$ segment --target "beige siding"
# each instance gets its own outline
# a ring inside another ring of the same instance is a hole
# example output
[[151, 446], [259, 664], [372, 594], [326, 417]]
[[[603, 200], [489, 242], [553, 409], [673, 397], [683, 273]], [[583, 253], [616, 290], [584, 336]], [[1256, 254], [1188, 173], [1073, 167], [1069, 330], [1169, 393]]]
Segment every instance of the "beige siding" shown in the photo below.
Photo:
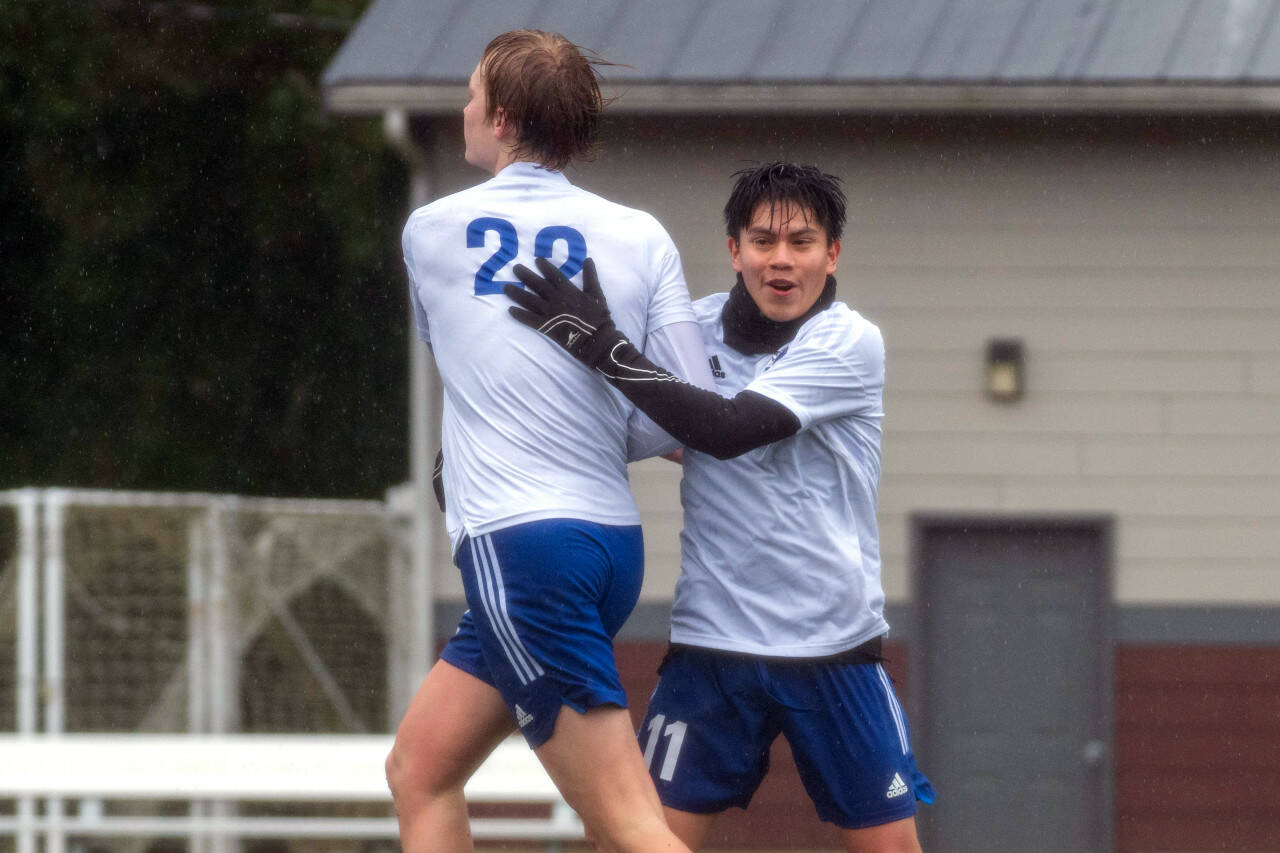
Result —
[[1260, 354], [1250, 362], [1247, 375], [1247, 386], [1249, 390], [1261, 394], [1280, 395], [1280, 358]]
[[[881, 514], [886, 591], [892, 601], [910, 598], [910, 519], [912, 512], [1113, 514], [1116, 521], [1115, 595], [1120, 603], [1280, 603], [1280, 250], [1280, 146], [1274, 122], [1215, 120], [954, 120], [620, 120], [610, 126], [601, 160], [575, 174], [578, 183], [657, 214], [676, 240], [695, 296], [722, 290], [731, 283], [720, 211], [734, 168], [775, 156], [814, 162], [844, 177], [852, 203], [839, 274], [842, 297], [882, 327], [889, 353]], [[663, 462], [634, 466], [633, 487], [646, 517], [650, 601], [668, 596], [679, 558], [677, 473]], [[1021, 336], [1027, 348], [1028, 396], [1014, 405], [995, 405], [980, 394], [985, 341], [994, 336]], [[455, 168], [439, 176], [442, 189], [456, 188], [484, 176]]]
[[641, 600], [655, 601], [670, 600], [675, 575], [672, 567], [678, 567], [680, 558], [679, 536], [682, 526], [682, 514], [678, 490], [680, 467], [666, 460], [656, 459], [632, 464], [629, 469], [632, 491], [643, 513], [646, 575]]

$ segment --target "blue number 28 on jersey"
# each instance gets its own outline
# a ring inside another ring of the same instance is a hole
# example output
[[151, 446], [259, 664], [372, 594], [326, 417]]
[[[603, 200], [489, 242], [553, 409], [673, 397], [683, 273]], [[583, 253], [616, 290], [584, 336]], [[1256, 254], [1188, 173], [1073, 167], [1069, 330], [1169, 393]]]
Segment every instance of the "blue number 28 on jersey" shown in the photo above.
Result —
[[[487, 232], [496, 232], [499, 237], [499, 246], [477, 270], [474, 281], [475, 295], [488, 295], [500, 293], [506, 284], [524, 287], [519, 281], [495, 281], [494, 276], [518, 255], [519, 243], [515, 227], [508, 220], [492, 217], [480, 217], [469, 223], [466, 232], [466, 248], [484, 247]], [[557, 240], [566, 243], [568, 257], [558, 268], [569, 279], [581, 270], [588, 253], [585, 239], [579, 231], [569, 226], [554, 225], [545, 227], [538, 232], [534, 242], [534, 257], [551, 258]]]

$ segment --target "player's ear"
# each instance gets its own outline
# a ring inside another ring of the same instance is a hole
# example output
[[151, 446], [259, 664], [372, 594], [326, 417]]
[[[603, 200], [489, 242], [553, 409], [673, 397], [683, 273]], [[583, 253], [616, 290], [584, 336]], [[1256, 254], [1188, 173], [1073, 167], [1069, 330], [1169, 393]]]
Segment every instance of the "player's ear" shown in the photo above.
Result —
[[497, 107], [494, 112], [493, 125], [495, 139], [502, 142], [509, 142], [514, 141], [515, 133], [513, 125], [503, 107]]
[[827, 253], [827, 274], [830, 275], [836, 273], [837, 262], [841, 249], [841, 243], [839, 239], [828, 240]]
[[728, 237], [728, 250], [730, 254], [732, 267], [735, 272], [741, 272], [740, 249], [738, 241], [733, 237]]

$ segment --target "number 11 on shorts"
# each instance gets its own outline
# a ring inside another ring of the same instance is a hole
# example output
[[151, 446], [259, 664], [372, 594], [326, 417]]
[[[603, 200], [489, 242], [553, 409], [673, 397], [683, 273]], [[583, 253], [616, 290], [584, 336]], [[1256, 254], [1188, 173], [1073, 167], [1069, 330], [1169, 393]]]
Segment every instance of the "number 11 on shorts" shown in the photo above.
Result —
[[672, 780], [687, 728], [687, 723], [674, 720], [663, 729], [666, 715], [658, 714], [653, 717], [648, 726], [648, 734], [644, 752], [644, 759], [647, 766], [652, 770], [654, 757], [661, 736], [665, 735], [668, 741], [659, 778], [666, 782]]

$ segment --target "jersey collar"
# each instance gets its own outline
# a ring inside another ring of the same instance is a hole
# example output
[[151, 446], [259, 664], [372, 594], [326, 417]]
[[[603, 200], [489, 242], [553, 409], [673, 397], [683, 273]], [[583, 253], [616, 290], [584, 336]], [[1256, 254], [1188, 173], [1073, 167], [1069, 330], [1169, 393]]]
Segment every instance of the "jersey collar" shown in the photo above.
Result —
[[536, 163], [525, 161], [517, 161], [503, 168], [492, 180], [506, 182], [532, 181], [551, 182], [568, 184], [569, 182], [562, 172], [547, 169]]

